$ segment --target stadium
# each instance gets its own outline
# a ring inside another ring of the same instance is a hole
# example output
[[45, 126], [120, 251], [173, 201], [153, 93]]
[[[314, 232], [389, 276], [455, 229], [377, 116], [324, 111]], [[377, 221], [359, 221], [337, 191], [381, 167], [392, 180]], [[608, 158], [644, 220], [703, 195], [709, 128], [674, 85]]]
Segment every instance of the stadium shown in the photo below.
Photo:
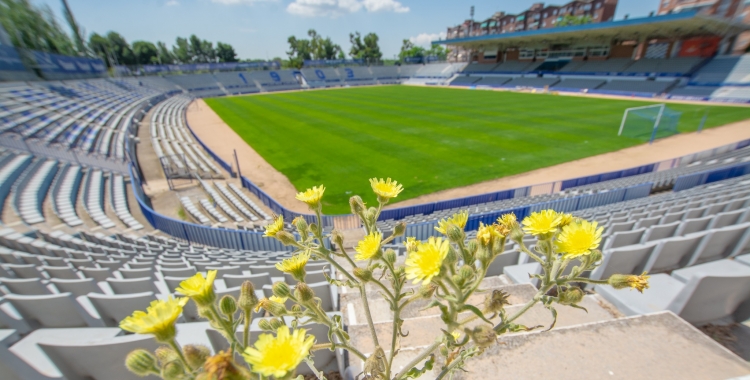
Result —
[[[573, 378], [748, 379], [750, 375], [750, 55], [746, 54], [750, 4], [736, 0], [661, 2], [652, 16], [616, 19], [614, 0], [577, 0], [561, 6], [538, 3], [518, 15], [499, 12], [482, 22], [467, 20], [430, 44], [447, 55], [402, 57], [394, 65], [367, 59], [305, 59], [296, 67], [281, 61], [120, 64], [112, 52], [68, 55], [22, 46], [0, 16], [0, 379], [292, 379], [396, 379]], [[314, 340], [296, 362], [279, 348], [265, 363], [256, 362], [268, 340], [281, 339], [290, 328]], [[434, 274], [419, 277], [413, 263], [439, 240], [446, 244]], [[598, 236], [574, 257], [561, 236], [589, 225]], [[169, 328], [145, 330], [136, 310], [148, 310], [148, 319], [173, 314]], [[552, 212], [550, 231], [535, 232], [533, 224]], [[264, 375], [261, 367], [291, 365]], [[570, 18], [583, 22], [554, 25]], [[302, 270], [288, 269], [303, 259]]]

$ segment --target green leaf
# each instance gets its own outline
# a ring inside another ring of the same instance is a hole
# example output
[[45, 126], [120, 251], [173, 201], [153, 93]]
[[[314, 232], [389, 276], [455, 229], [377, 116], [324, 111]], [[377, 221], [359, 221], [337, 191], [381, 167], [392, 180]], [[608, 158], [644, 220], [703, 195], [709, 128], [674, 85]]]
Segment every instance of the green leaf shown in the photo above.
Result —
[[422, 368], [412, 368], [404, 375], [403, 379], [407, 379], [412, 378], [416, 379], [428, 371], [432, 370], [434, 365], [435, 359], [435, 355], [431, 354], [428, 360], [427, 360]]
[[466, 311], [466, 310], [470, 311], [489, 324], [494, 324], [489, 320], [488, 320], [478, 308], [472, 305], [466, 304], [468, 305], [463, 305], [460, 310], [461, 311]]

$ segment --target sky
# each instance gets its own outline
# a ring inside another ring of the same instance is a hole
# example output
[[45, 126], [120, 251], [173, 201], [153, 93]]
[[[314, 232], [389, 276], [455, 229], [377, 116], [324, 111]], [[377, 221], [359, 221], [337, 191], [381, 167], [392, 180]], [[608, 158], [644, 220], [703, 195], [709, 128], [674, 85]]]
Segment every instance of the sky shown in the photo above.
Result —
[[[477, 0], [468, 1], [450, 0], [68, 0], [76, 19], [87, 35], [94, 33], [104, 34], [111, 30], [119, 32], [131, 43], [136, 40], [165, 41], [170, 47], [178, 36], [186, 37], [192, 34], [215, 43], [219, 41], [231, 44], [241, 59], [270, 59], [274, 57], [286, 58], [287, 38], [291, 35], [306, 38], [308, 29], [315, 29], [320, 35], [328, 36], [348, 53], [350, 47], [349, 33], [358, 31], [363, 35], [373, 31], [378, 34], [383, 58], [395, 58], [405, 38], [428, 48], [430, 41], [445, 36], [446, 27], [457, 25], [469, 18], [470, 6], [475, 5], [475, 20], [486, 19], [496, 12], [517, 13], [528, 8], [535, 0]], [[643, 17], [656, 10], [659, 0], [620, 0], [615, 18], [620, 21], [626, 13], [632, 18]], [[57, 15], [62, 25], [61, 0], [31, 0], [36, 4], [48, 4]], [[563, 4], [568, 1], [559, 0], [547, 4]]]

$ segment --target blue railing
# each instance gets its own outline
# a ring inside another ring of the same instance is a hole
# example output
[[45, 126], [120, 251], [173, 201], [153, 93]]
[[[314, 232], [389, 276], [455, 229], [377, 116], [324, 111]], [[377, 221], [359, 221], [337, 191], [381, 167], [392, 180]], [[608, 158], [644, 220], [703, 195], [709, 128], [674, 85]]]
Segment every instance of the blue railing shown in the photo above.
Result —
[[[579, 196], [534, 204], [479, 214], [469, 216], [465, 230], [470, 231], [478, 229], [479, 223], [490, 224], [503, 214], [514, 213], [519, 220], [524, 218], [534, 212], [546, 209], [552, 209], [559, 212], [570, 212], [646, 197], [650, 194], [652, 183], [646, 183], [633, 186], [600, 193], [579, 195]], [[437, 220], [428, 222], [407, 225], [405, 236], [415, 237], [419, 240], [424, 240], [430, 237], [439, 235], [435, 228], [438, 224]], [[393, 243], [401, 243], [404, 238], [399, 236]]]
[[696, 173], [685, 175], [677, 178], [674, 185], [673, 190], [675, 192], [689, 189], [697, 186], [750, 174], [750, 163], [746, 163], [737, 165], [729, 167], [723, 168]]

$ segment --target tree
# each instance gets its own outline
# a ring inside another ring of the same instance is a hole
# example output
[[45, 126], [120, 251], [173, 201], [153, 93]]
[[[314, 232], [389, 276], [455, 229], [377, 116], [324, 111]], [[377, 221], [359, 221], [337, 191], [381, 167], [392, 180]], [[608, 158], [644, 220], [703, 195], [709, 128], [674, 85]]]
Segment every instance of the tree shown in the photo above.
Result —
[[132, 45], [133, 53], [135, 57], [136, 63], [141, 65], [152, 64], [159, 64], [158, 55], [158, 51], [156, 47], [153, 43], [145, 41], [135, 41]]
[[0, 21], [10, 37], [11, 43], [16, 47], [52, 53], [68, 55], [77, 55], [76, 47], [69, 35], [65, 33], [56, 20], [54, 14], [48, 6], [36, 7], [28, 0], [0, 0]]
[[221, 42], [217, 42], [216, 54], [218, 58], [219, 62], [237, 62], [237, 55], [235, 51], [231, 45]]
[[176, 61], [180, 63], [186, 64], [192, 62], [192, 56], [188, 41], [186, 38], [177, 37], [175, 44], [172, 49], [173, 55]]
[[578, 16], [570, 15], [566, 15], [556, 23], [556, 27], [568, 26], [588, 24], [593, 22], [592, 16], [586, 15]]
[[112, 64], [109, 54], [109, 41], [106, 37], [102, 36], [97, 33], [93, 33], [89, 38], [88, 46], [89, 50], [93, 52], [97, 56], [101, 58], [106, 63], [109, 68]]
[[158, 41], [157, 46], [158, 52], [157, 59], [160, 64], [172, 64], [175, 62], [175, 58], [171, 51], [168, 48], [164, 42]]
[[80, 28], [75, 19], [70, 8], [67, 0], [62, 0], [63, 6], [63, 11], [66, 21], [67, 21], [73, 35], [73, 41], [74, 41], [79, 54], [84, 55], [88, 55], [88, 52], [84, 43], [82, 36], [85, 34], [81, 28]]
[[307, 34], [311, 37], [310, 43], [311, 47], [311, 54], [314, 60], [315, 59], [331, 60], [343, 55], [343, 50], [340, 45], [333, 43], [329, 36], [324, 39], [321, 35], [320, 37], [314, 29], [310, 29]]
[[116, 60], [117, 63], [121, 65], [133, 65], [137, 63], [135, 56], [128, 42], [119, 33], [112, 31], [107, 33], [108, 46], [110, 54], [112, 54]]
[[410, 40], [404, 39], [402, 42], [402, 46], [399, 55], [400, 60], [403, 61], [407, 58], [421, 57], [425, 57], [425, 49], [419, 46], [414, 45]]
[[379, 39], [376, 33], [368, 33], [363, 39], [358, 31], [352, 34], [350, 32], [350, 41], [352, 45], [350, 52], [350, 57], [358, 59], [363, 59], [367, 62], [377, 62], [383, 57], [378, 44]]
[[301, 68], [303, 65], [305, 60], [309, 60], [312, 59], [312, 50], [311, 41], [306, 39], [298, 39], [294, 36], [291, 36], [287, 39], [291, 49], [287, 52], [289, 59], [289, 66], [296, 68]]

